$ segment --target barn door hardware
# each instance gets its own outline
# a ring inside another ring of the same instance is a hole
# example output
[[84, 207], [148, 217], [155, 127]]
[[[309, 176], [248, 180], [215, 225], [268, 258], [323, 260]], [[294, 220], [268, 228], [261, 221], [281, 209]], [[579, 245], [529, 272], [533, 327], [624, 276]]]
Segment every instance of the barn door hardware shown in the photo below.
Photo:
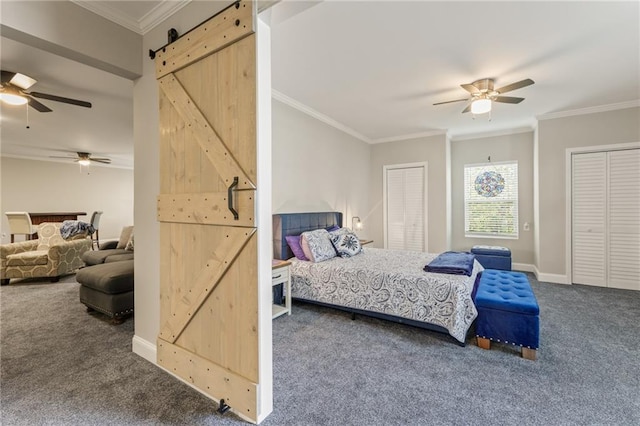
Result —
[[[179, 36], [177, 30], [171, 28], [168, 32], [168, 43], [161, 47], [155, 50], [149, 48], [149, 55], [150, 59], [154, 60], [157, 52], [161, 51], [166, 53], [166, 47], [180, 38], [190, 33], [202, 25], [231, 8], [239, 9], [240, 5], [240, 0], [238, 0], [212, 16], [196, 26], [183, 35]], [[235, 26], [239, 26], [240, 22], [239, 20], [234, 21]]]
[[238, 220], [239, 218], [238, 212], [235, 210], [234, 205], [234, 197], [233, 199], [235, 187], [238, 185], [238, 176], [234, 177], [233, 182], [228, 188], [228, 208], [232, 213], [234, 217], [234, 220]]
[[230, 406], [226, 404], [224, 399], [221, 399], [219, 405], [219, 407], [217, 411], [219, 414], [223, 415], [231, 408]]

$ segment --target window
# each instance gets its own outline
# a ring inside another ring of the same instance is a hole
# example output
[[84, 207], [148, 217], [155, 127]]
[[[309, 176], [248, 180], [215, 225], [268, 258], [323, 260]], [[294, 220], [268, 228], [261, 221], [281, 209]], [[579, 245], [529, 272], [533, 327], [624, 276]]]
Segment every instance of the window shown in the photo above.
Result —
[[517, 162], [506, 162], [502, 163], [493, 163], [465, 165], [464, 169], [465, 237], [487, 237], [518, 238], [518, 167]]

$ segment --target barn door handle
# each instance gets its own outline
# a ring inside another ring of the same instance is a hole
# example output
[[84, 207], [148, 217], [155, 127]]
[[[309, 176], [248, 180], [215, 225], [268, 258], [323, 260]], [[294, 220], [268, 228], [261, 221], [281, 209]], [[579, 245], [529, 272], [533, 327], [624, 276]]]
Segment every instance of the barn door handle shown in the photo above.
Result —
[[234, 201], [233, 197], [235, 188], [238, 184], [238, 176], [234, 177], [233, 182], [228, 188], [228, 208], [232, 213], [234, 217], [234, 221], [239, 219], [238, 212], [235, 210], [234, 205]]

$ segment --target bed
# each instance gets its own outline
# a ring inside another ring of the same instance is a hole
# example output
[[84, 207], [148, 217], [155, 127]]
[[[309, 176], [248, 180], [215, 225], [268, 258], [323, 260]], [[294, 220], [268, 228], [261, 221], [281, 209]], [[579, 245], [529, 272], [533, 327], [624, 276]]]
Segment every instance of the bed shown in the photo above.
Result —
[[316, 263], [296, 259], [286, 241], [285, 237], [316, 229], [329, 228], [334, 225], [342, 226], [342, 214], [337, 212], [273, 214], [274, 258], [291, 260], [292, 299], [333, 307], [351, 312], [403, 323], [448, 334], [463, 346], [467, 332], [477, 315], [471, 296], [478, 273], [483, 269], [478, 262], [474, 262], [473, 270], [470, 276], [423, 272], [423, 267], [435, 258], [438, 254], [369, 248], [365, 248], [362, 253], [349, 258], [337, 257]]

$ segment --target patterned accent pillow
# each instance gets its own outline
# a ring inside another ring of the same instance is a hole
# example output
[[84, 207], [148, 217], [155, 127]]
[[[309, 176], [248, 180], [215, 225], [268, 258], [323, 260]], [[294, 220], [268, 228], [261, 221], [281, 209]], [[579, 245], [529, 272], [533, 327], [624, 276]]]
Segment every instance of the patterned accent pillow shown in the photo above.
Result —
[[328, 231], [324, 229], [319, 229], [317, 230], [305, 232], [301, 234], [301, 245], [306, 257], [313, 262], [321, 262], [336, 257], [336, 252], [330, 239]]
[[301, 236], [285, 236], [285, 238], [294, 255], [297, 259], [306, 261], [310, 260], [306, 257], [301, 244]]
[[125, 250], [132, 251], [134, 251], [134, 234], [132, 233], [125, 247]]
[[362, 252], [362, 247], [360, 243], [359, 239], [354, 233], [348, 232], [350, 233], [335, 233], [331, 235], [331, 241], [337, 252], [340, 257], [351, 257], [356, 255]]

